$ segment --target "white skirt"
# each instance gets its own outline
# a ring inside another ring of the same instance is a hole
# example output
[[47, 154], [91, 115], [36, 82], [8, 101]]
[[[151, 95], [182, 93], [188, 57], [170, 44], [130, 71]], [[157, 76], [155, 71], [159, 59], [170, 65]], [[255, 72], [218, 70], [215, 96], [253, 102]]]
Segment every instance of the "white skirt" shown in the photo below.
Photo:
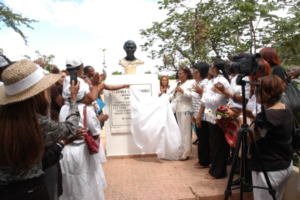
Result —
[[78, 144], [71, 144], [66, 146], [63, 151], [63, 159], [60, 160], [61, 169], [62, 173], [62, 177], [63, 193], [59, 200], [105, 200], [103, 189], [107, 187], [105, 177], [101, 163], [106, 161], [103, 146], [101, 141], [100, 143], [99, 154], [90, 155], [86, 143]]

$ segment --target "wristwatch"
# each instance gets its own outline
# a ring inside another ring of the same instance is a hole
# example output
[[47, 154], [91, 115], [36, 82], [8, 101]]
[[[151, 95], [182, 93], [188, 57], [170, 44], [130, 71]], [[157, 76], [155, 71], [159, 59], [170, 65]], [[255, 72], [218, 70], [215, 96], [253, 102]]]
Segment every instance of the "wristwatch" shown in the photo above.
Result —
[[233, 97], [233, 101], [236, 102], [236, 94], [234, 94]]

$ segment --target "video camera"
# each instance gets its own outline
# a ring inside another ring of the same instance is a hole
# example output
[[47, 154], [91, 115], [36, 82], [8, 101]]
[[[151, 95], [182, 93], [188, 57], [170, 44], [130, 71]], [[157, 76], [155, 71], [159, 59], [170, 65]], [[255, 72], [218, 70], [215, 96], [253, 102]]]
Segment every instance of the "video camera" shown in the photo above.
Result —
[[229, 70], [231, 73], [238, 74], [242, 74], [246, 76], [248, 76], [252, 74], [256, 74], [260, 68], [259, 64], [258, 63], [258, 59], [262, 56], [258, 53], [254, 54], [252, 54], [247, 56], [247, 58], [244, 58], [237, 61], [229, 64]]

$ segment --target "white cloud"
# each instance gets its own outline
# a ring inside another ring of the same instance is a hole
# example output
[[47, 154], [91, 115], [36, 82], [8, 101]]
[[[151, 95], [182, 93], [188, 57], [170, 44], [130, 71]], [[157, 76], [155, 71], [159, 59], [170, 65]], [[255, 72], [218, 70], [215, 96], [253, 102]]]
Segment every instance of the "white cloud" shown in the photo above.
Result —
[[[47, 38], [39, 37], [40, 42], [39, 46], [32, 46], [26, 47], [20, 37], [11, 31], [0, 38], [0, 42], [1, 46], [9, 55], [13, 55], [13, 59], [19, 59], [15, 56], [25, 54], [34, 56], [34, 51], [38, 49], [44, 54], [54, 54], [56, 57], [54, 61], [61, 69], [64, 68], [67, 55], [75, 54], [80, 56], [86, 64], [90, 64], [102, 69], [103, 55], [98, 48], [108, 48], [106, 55], [106, 63], [108, 67], [108, 74], [116, 70], [123, 71], [122, 67], [118, 65], [119, 60], [126, 55], [123, 49], [124, 42], [130, 39], [134, 40], [138, 46], [145, 42], [139, 34], [139, 29], [150, 28], [153, 21], [163, 21], [166, 17], [166, 12], [158, 10], [158, 4], [153, 2], [144, 0], [112, 0], [114, 1], [86, 0], [81, 3], [69, 1], [34, 0], [30, 0], [30, 5], [25, 0], [10, 0], [5, 2], [17, 12], [21, 13], [27, 17], [42, 21], [49, 21], [54, 26], [75, 26], [84, 31], [91, 32], [100, 38], [90, 43], [84, 43], [84, 37], [82, 41], [74, 41], [65, 47], [49, 46], [43, 45], [43, 40]], [[143, 52], [138, 48], [136, 56], [145, 62], [145, 65], [137, 67], [137, 73], [142, 73], [149, 70], [155, 72], [154, 66], [161, 63], [161, 60], [152, 60], [147, 57], [148, 52]], [[10, 48], [8, 43], [4, 42], [14, 40], [14, 45]], [[29, 46], [31, 39], [38, 39], [29, 37]], [[55, 39], [59, 43], [60, 37]]]

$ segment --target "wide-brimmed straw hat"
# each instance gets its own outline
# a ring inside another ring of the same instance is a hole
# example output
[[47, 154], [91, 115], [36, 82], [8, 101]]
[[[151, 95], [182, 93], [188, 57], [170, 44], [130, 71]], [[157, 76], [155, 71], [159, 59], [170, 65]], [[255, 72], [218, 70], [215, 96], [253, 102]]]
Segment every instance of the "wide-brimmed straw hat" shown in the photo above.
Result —
[[22, 60], [15, 63], [10, 66], [4, 71], [2, 75], [2, 79], [5, 85], [0, 86], [0, 105], [10, 104], [26, 100], [34, 96], [48, 88], [60, 79], [61, 75], [59, 74], [50, 74], [46, 72], [42, 69], [36, 66], [32, 61], [26, 60]]

